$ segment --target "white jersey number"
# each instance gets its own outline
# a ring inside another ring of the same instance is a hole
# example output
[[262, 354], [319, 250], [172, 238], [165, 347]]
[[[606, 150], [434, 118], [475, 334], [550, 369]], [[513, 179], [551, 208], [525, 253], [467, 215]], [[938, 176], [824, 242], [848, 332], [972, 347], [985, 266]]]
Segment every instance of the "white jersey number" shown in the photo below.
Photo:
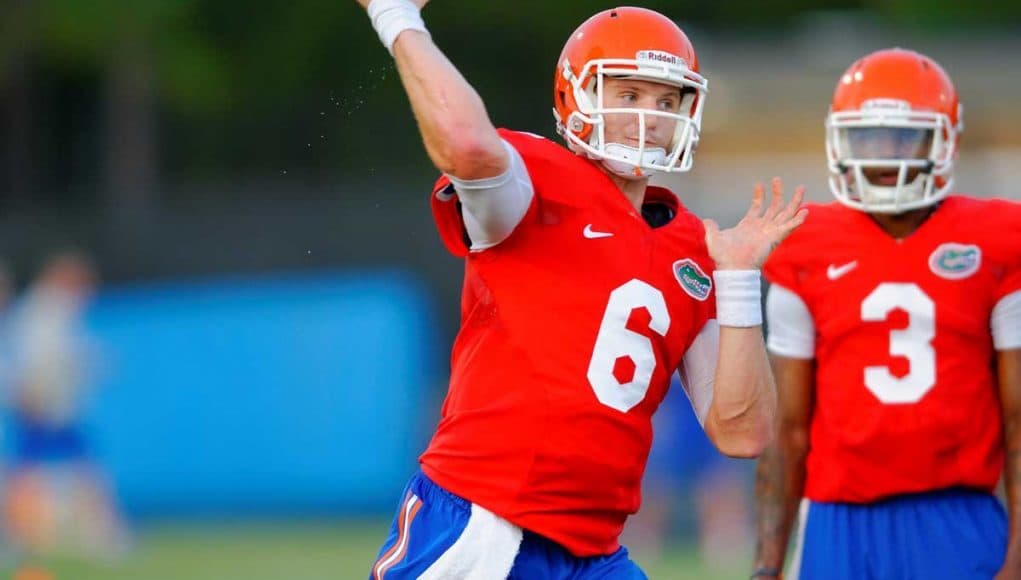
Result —
[[935, 304], [917, 285], [909, 283], [882, 283], [862, 302], [861, 313], [863, 321], [885, 321], [892, 310], [902, 309], [909, 315], [907, 328], [890, 331], [889, 349], [891, 356], [904, 356], [909, 362], [909, 373], [901, 378], [895, 377], [886, 366], [873, 366], [864, 368], [864, 381], [867, 388], [884, 404], [901, 404], [918, 402], [936, 383], [936, 355], [931, 343], [935, 335]]
[[[625, 327], [633, 311], [644, 307], [650, 314], [649, 328], [661, 336], [666, 336], [671, 321], [662, 292], [649, 284], [636, 279], [632, 280], [612, 291], [601, 324], [588, 370], [587, 377], [599, 401], [603, 404], [625, 413], [643, 400], [648, 390], [656, 362], [652, 341], [646, 336]], [[614, 375], [615, 366], [619, 358], [629, 358], [634, 365], [634, 376], [629, 382], [621, 383]]]

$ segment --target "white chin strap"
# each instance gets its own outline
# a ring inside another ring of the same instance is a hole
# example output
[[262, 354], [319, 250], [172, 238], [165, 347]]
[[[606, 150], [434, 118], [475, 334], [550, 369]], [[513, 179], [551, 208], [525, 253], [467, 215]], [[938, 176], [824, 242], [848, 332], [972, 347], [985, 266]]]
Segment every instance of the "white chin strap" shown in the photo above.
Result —
[[626, 179], [633, 180], [648, 179], [656, 170], [647, 169], [651, 165], [665, 165], [667, 160], [667, 151], [662, 148], [646, 148], [641, 151], [637, 148], [617, 143], [607, 143], [605, 147], [606, 156], [601, 159], [602, 164], [612, 173]]

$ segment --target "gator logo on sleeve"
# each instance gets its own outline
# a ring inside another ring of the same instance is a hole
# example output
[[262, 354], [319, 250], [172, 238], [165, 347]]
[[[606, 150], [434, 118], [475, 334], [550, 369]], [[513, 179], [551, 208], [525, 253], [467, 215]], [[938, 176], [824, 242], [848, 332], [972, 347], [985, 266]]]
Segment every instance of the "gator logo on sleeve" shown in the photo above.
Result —
[[688, 258], [684, 258], [673, 263], [673, 272], [683, 290], [692, 297], [700, 301], [704, 301], [708, 298], [712, 288], [712, 280], [700, 267], [696, 262]]
[[929, 258], [929, 266], [931, 271], [938, 276], [950, 280], [958, 280], [966, 278], [977, 272], [981, 263], [981, 250], [977, 245], [954, 243], [943, 243], [933, 251]]

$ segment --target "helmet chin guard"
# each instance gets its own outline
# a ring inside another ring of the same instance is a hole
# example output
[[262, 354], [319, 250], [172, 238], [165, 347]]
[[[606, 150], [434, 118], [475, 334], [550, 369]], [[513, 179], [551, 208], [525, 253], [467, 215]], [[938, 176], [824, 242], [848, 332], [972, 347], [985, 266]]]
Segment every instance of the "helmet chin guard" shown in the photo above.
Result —
[[[612, 173], [626, 179], [633, 180], [646, 179], [649, 175], [649, 170], [642, 170], [646, 167], [653, 167], [665, 164], [667, 157], [666, 150], [662, 148], [653, 148], [643, 149], [616, 143], [608, 143], [605, 148], [608, 155], [601, 160], [604, 167]], [[619, 157], [627, 160], [626, 162], [618, 161]]]

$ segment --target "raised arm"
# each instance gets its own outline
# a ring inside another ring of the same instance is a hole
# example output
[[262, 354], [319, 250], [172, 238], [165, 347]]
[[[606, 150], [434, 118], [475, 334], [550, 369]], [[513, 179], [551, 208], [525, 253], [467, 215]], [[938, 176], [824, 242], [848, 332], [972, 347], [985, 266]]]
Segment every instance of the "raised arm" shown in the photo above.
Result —
[[400, 77], [410, 101], [427, 152], [434, 165], [443, 173], [462, 180], [486, 179], [504, 174], [509, 166], [509, 157], [479, 95], [433, 42], [422, 23], [419, 11], [429, 0], [357, 0], [368, 11], [373, 24], [384, 43], [392, 42], [392, 51]]
[[762, 336], [759, 269], [771, 250], [806, 218], [807, 210], [799, 208], [805, 191], [799, 186], [789, 204], [784, 204], [780, 179], [773, 179], [770, 206], [762, 213], [765, 195], [763, 185], [756, 186], [754, 199], [747, 213], [737, 226], [722, 232], [712, 220], [706, 220], [706, 240], [710, 255], [717, 264], [713, 279], [716, 283], [717, 319], [720, 325], [719, 345], [712, 400], [704, 424], [707, 435], [723, 454], [738, 457], [754, 457], [760, 454], [770, 440], [776, 407], [776, 393]]

